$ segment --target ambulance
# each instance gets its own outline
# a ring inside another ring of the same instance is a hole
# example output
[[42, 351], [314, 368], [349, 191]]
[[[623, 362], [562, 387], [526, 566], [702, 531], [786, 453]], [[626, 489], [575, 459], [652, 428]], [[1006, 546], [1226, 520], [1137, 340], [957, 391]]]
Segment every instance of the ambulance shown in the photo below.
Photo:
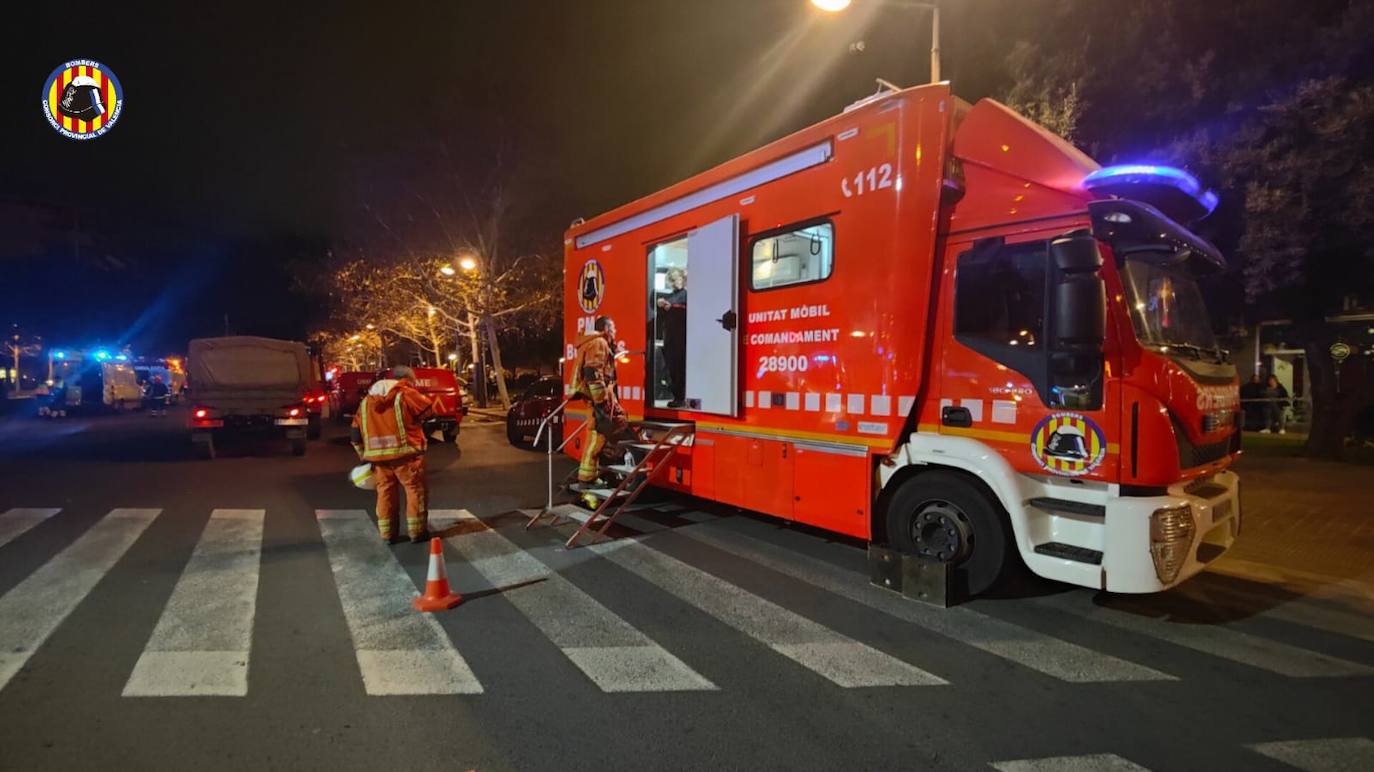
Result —
[[[1230, 547], [1240, 530], [1239, 482], [1230, 467], [1240, 452], [1237, 374], [1214, 338], [1199, 282], [1225, 269], [1224, 256], [1186, 227], [1210, 213], [1217, 199], [1184, 170], [1148, 165], [1101, 167], [1070, 144], [991, 99], [966, 104], [944, 83], [876, 94], [843, 113], [566, 231], [565, 356], [601, 315], [615, 319], [619, 336], [618, 397], [633, 421], [649, 427], [691, 425], [654, 484], [950, 564], [955, 585], [971, 595], [989, 590], [1016, 560], [1041, 577], [1114, 593], [1165, 591], [1196, 574]], [[568, 454], [580, 455], [588, 404], [573, 400], [564, 426]], [[680, 400], [667, 382], [685, 368]], [[666, 324], [669, 312], [685, 306], [685, 323]]]

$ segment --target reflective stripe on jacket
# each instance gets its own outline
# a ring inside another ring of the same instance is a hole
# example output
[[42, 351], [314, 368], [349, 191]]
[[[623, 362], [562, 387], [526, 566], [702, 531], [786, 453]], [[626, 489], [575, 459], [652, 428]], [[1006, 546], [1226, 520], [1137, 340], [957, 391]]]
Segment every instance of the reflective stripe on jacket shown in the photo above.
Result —
[[355, 415], [354, 424], [359, 430], [359, 445], [354, 446], [364, 461], [385, 461], [406, 458], [426, 451], [427, 441], [422, 423], [423, 419], [432, 409], [432, 400], [411, 388], [399, 384], [384, 397], [372, 396], [365, 397]]

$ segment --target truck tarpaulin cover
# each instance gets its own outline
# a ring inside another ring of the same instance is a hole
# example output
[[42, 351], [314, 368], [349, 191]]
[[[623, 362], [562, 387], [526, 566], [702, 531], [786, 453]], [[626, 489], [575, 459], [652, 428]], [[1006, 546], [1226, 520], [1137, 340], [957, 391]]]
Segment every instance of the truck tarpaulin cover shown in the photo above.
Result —
[[265, 338], [241, 336], [192, 340], [190, 344], [188, 362], [190, 382], [196, 390], [225, 389], [281, 390], [296, 389], [309, 381], [309, 361], [306, 349], [302, 343]]

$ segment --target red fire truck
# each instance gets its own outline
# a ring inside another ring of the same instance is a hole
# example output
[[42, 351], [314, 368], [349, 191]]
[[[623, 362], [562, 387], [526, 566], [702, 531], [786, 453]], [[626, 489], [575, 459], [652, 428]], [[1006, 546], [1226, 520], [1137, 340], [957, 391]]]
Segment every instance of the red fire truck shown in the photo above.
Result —
[[[632, 420], [676, 427], [677, 447], [654, 484], [856, 537], [952, 565], [955, 579], [970, 594], [988, 589], [1014, 558], [1042, 577], [1115, 592], [1138, 593], [1164, 590], [1195, 574], [1230, 547], [1240, 527], [1238, 477], [1228, 469], [1240, 451], [1236, 370], [1216, 343], [1197, 281], [1226, 265], [1215, 248], [1180, 224], [1209, 214], [1217, 199], [1183, 170], [1155, 166], [1102, 167], [1064, 141], [991, 99], [968, 105], [937, 84], [875, 95], [832, 118], [570, 229], [565, 238], [565, 338], [575, 342], [603, 315], [615, 319], [626, 352], [618, 371], [618, 396]], [[587, 404], [570, 404], [567, 453], [580, 454]]]

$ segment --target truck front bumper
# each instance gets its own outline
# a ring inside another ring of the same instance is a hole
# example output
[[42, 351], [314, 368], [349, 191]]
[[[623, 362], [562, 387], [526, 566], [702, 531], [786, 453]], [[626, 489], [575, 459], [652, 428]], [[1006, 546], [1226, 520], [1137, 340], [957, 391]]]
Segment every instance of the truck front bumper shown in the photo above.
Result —
[[1168, 589], [1197, 574], [1231, 547], [1240, 531], [1241, 515], [1238, 475], [1230, 471], [1223, 471], [1206, 478], [1170, 486], [1166, 495], [1151, 497], [1115, 497], [1108, 502], [1105, 523], [1103, 563], [1106, 591], [1124, 593], [1150, 593]]

